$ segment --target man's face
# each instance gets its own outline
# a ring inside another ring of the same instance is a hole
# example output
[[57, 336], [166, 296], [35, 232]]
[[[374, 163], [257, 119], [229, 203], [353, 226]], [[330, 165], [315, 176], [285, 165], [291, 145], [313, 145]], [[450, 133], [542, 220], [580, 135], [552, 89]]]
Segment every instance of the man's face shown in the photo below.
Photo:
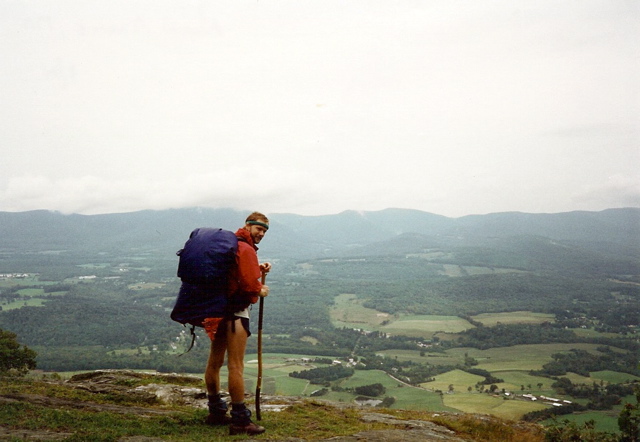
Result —
[[245, 227], [249, 232], [255, 244], [259, 244], [262, 239], [265, 235], [267, 231], [268, 230], [263, 227], [258, 225], [253, 225], [247, 224]]

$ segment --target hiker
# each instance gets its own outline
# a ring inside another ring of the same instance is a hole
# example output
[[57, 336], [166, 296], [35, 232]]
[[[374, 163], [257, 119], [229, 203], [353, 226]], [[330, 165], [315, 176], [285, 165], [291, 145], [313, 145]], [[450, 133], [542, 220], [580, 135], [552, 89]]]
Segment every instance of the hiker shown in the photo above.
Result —
[[[257, 247], [269, 228], [269, 220], [263, 213], [255, 212], [248, 216], [243, 227], [237, 230], [238, 243], [237, 260], [237, 273], [229, 280], [230, 290], [234, 303], [229, 315], [216, 327], [218, 321], [212, 318], [203, 320], [204, 327], [211, 340], [210, 352], [205, 373], [205, 382], [207, 387], [209, 412], [205, 423], [212, 425], [229, 425], [231, 435], [240, 434], [256, 435], [264, 432], [265, 428], [254, 423], [250, 419], [251, 413], [244, 403], [245, 388], [243, 375], [245, 350], [247, 339], [251, 334], [249, 328], [249, 306], [254, 303], [261, 297], [266, 297], [269, 293], [269, 288], [261, 282], [261, 275], [270, 271], [271, 263], [258, 264]], [[231, 418], [226, 413], [228, 409], [227, 403], [220, 397], [220, 370], [224, 362], [225, 352], [227, 356], [228, 374], [228, 389], [231, 401]]]

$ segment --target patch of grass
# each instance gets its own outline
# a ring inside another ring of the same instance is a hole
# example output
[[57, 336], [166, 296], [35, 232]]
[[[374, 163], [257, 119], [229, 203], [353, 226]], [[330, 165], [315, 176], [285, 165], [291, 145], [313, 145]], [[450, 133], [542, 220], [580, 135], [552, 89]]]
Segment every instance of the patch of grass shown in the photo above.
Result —
[[423, 390], [415, 387], [405, 386], [400, 386], [391, 390], [387, 390], [386, 396], [393, 396], [397, 401], [390, 407], [394, 409], [417, 410], [441, 411], [458, 412], [455, 408], [449, 407], [444, 404], [439, 394]]
[[17, 294], [24, 296], [32, 297], [36, 296], [40, 296], [44, 294], [44, 289], [40, 288], [26, 288], [18, 290]]
[[474, 316], [471, 318], [489, 327], [494, 326], [499, 323], [504, 324], [540, 324], [546, 322], [555, 322], [555, 315], [551, 314], [537, 313], [529, 311], [517, 311], [513, 312], [485, 313]]
[[608, 370], [593, 372], [590, 373], [592, 379], [602, 380], [608, 383], [616, 384], [620, 383], [631, 382], [640, 380], [640, 377], [636, 376], [626, 373], [617, 372]]
[[443, 397], [444, 403], [448, 406], [466, 413], [477, 414], [488, 414], [502, 418], [509, 419], [518, 419], [524, 414], [533, 411], [544, 409], [549, 407], [539, 403], [511, 400], [505, 400], [501, 397], [497, 397], [484, 393], [455, 393], [453, 394], [445, 394]]
[[205, 414], [204, 410], [188, 414], [184, 413], [178, 413], [166, 416], [150, 416], [142, 417], [134, 415], [71, 409], [60, 409], [21, 403], [10, 403], [2, 407], [0, 411], [0, 425], [9, 429], [18, 429], [73, 433], [73, 435], [64, 439], [68, 441], [102, 441], [107, 442], [120, 440], [125, 437], [137, 436], [152, 437], [162, 437], [169, 440], [198, 441], [211, 440], [212, 434], [219, 430], [219, 436], [225, 436], [227, 429], [216, 429], [203, 425]]
[[330, 310], [330, 314], [332, 321], [337, 328], [343, 326], [355, 328], [364, 328], [370, 330], [376, 330], [379, 325], [390, 317], [390, 315], [373, 309], [367, 308], [362, 306], [363, 301], [358, 299], [356, 295], [352, 294], [340, 294], [334, 300], [334, 306]]
[[45, 299], [41, 298], [25, 298], [21, 299], [18, 299], [9, 303], [1, 305], [4, 311], [10, 310], [17, 309], [27, 306], [36, 307], [40, 307], [44, 305]]
[[358, 432], [380, 428], [387, 428], [386, 424], [364, 423], [360, 420], [360, 411], [352, 407], [336, 407], [320, 402], [310, 401], [300, 405], [294, 405], [279, 413], [270, 413], [269, 418], [269, 438], [282, 439], [293, 436], [314, 439], [320, 439], [338, 436], [347, 436]]
[[436, 376], [434, 381], [421, 384], [425, 388], [447, 392], [451, 384], [454, 388], [454, 391], [462, 391], [466, 392], [469, 386], [474, 386], [477, 382], [484, 381], [485, 378], [482, 376], [471, 374], [461, 370], [456, 369]]
[[353, 376], [341, 382], [339, 386], [346, 388], [353, 388], [364, 385], [370, 385], [376, 383], [380, 383], [386, 388], [396, 388], [397, 382], [390, 378], [385, 372], [378, 370], [356, 370]]
[[591, 385], [594, 381], [595, 380], [590, 377], [583, 376], [576, 373], [571, 372], [567, 372], [565, 375], [559, 376], [561, 377], [565, 377], [569, 379], [573, 384], [587, 384]]
[[439, 365], [448, 365], [452, 366], [464, 364], [464, 355], [450, 354], [442, 352], [432, 352], [424, 351], [424, 355], [420, 355], [423, 350], [417, 348], [414, 350], [404, 350], [394, 349], [378, 351], [376, 353], [392, 359], [395, 359], [402, 362], [409, 361], [422, 364]]
[[446, 354], [452, 356], [463, 357], [465, 353], [474, 358], [480, 363], [477, 367], [491, 372], [540, 370], [544, 364], [552, 360], [551, 355], [555, 353], [567, 352], [573, 349], [581, 349], [596, 354], [602, 354], [597, 351], [599, 344], [573, 343], [552, 343], [548, 344], [541, 344], [521, 345], [506, 347], [493, 348], [485, 350], [481, 350], [474, 348], [454, 348], [446, 351]]
[[148, 290], [161, 288], [165, 286], [165, 284], [161, 283], [134, 283], [136, 284], [131, 284], [127, 287], [131, 290], [139, 291], [140, 290]]
[[435, 332], [456, 333], [475, 327], [467, 321], [456, 316], [418, 315], [405, 315], [381, 327], [380, 330], [388, 333], [404, 335], [414, 337], [430, 338]]
[[[503, 379], [505, 382], [496, 384], [501, 389], [503, 388], [508, 391], [517, 392], [521, 392], [521, 386], [525, 386], [527, 392], [546, 392], [553, 391], [551, 385], [554, 381], [548, 378], [537, 376], [533, 376], [524, 371], [501, 371], [492, 373], [495, 377]], [[542, 383], [542, 387], [537, 385]], [[527, 387], [531, 384], [531, 388]]]
[[[57, 383], [50, 383], [3, 379], [0, 388], [0, 394], [8, 394], [22, 392], [27, 388], [29, 394], [41, 395], [53, 398], [82, 402], [91, 402], [100, 404], [111, 403], [115, 403], [120, 405], [145, 406], [155, 404], [154, 400], [149, 403], [148, 399], [142, 400], [138, 397], [125, 393], [120, 394], [116, 392], [106, 393], [94, 393]], [[132, 387], [137, 385], [127, 385], [125, 386]]]
[[[135, 437], [145, 437], [179, 441], [244, 440], [246, 436], [229, 437], [227, 427], [213, 427], [203, 424], [207, 410], [167, 405], [156, 405], [148, 407], [159, 414], [147, 414], [143, 416], [128, 412], [120, 413], [111, 408], [101, 410], [96, 408], [56, 407], [16, 401], [5, 403], [0, 409], [0, 426], [9, 430], [22, 431], [44, 431], [72, 434], [64, 440], [73, 441], [115, 441]], [[415, 410], [364, 409], [351, 406], [343, 406], [312, 400], [298, 401], [281, 412], [263, 411], [261, 424], [267, 428], [267, 433], [255, 439], [282, 440], [300, 437], [310, 440], [347, 436], [366, 431], [386, 429], [402, 429], [402, 425], [378, 422], [367, 422], [362, 419], [362, 414], [369, 411], [390, 414], [399, 419], [417, 419], [430, 420], [451, 428], [461, 437], [475, 440], [541, 442], [541, 438], [532, 438], [538, 427], [496, 421], [491, 418], [442, 413], [437, 414]], [[55, 383], [24, 379], [3, 382], [0, 393], [26, 393], [52, 397], [73, 398], [76, 403], [80, 402], [97, 404], [99, 400], [114, 403], [106, 397], [74, 389], [67, 383]], [[375, 374], [363, 373], [362, 381], [378, 380]], [[404, 387], [397, 390], [422, 392], [414, 388]], [[191, 382], [181, 377], [176, 377], [177, 382]], [[430, 397], [440, 397], [431, 393]]]
[[[570, 422], [574, 422], [581, 425], [589, 421], [594, 421], [594, 429], [597, 431], [613, 433], [619, 433], [618, 420], [619, 409], [617, 412], [611, 411], [606, 413], [598, 412], [588, 412], [565, 415], [558, 418], [557, 421], [562, 421], [566, 420]], [[550, 425], [555, 421], [551, 420], [546, 420], [541, 423], [545, 425]]]
[[[395, 398], [395, 401], [391, 408], [396, 409], [416, 409], [438, 411], [455, 411], [454, 409], [444, 406], [439, 394], [424, 389], [403, 384], [393, 379], [381, 370], [356, 370], [355, 374], [351, 377], [341, 382], [339, 387], [348, 388], [354, 388], [358, 386], [368, 385], [379, 383], [383, 385], [386, 390], [380, 399], [387, 396]], [[355, 395], [350, 394], [347, 396], [343, 395], [341, 400], [353, 402]]]
[[616, 338], [620, 336], [619, 334], [610, 332], [601, 332], [591, 329], [574, 328], [569, 330], [573, 331], [578, 337], [596, 338], [599, 337], [612, 338]]
[[339, 327], [361, 328], [372, 331], [382, 331], [393, 334], [424, 338], [431, 338], [435, 332], [457, 333], [474, 327], [469, 322], [456, 316], [418, 315], [392, 315], [362, 306], [363, 301], [352, 294], [341, 294], [334, 299], [334, 305], [330, 312], [331, 318], [334, 326]]
[[533, 425], [525, 425], [493, 418], [489, 416], [482, 416], [451, 414], [436, 414], [428, 412], [410, 411], [401, 411], [390, 411], [389, 413], [402, 418], [411, 419], [425, 419], [444, 426], [454, 431], [460, 436], [466, 439], [488, 442], [540, 442], [544, 441], [544, 432], [541, 427]]

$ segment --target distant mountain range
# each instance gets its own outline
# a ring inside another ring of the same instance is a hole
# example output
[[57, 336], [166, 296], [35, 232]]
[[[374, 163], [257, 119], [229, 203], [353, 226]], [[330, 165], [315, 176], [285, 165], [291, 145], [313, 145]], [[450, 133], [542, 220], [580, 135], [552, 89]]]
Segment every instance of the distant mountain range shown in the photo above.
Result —
[[[290, 214], [270, 214], [271, 228], [261, 247], [261, 257], [305, 259], [324, 256], [367, 255], [405, 253], [416, 253], [433, 246], [484, 247], [499, 243], [505, 247], [517, 237], [520, 245], [542, 238], [559, 244], [632, 260], [640, 260], [640, 208], [620, 208], [595, 212], [581, 211], [551, 214], [535, 214], [512, 212], [452, 218], [415, 210], [394, 209], [366, 212], [346, 211], [335, 215], [305, 216]], [[64, 214], [48, 211], [0, 212], [0, 253], [10, 253], [15, 251], [36, 252], [59, 250], [94, 252], [136, 251], [171, 255], [183, 245], [192, 229], [203, 226], [213, 226], [234, 230], [242, 224], [248, 212], [224, 209], [190, 208], [155, 211], [148, 210], [128, 213], [95, 215]]]

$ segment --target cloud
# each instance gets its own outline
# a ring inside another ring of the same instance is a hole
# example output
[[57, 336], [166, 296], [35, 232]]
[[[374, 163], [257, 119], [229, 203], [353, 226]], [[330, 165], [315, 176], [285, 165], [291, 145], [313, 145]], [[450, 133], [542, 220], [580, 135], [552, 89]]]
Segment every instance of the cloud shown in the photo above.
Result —
[[606, 182], [600, 185], [588, 185], [584, 191], [579, 193], [574, 196], [574, 201], [581, 205], [603, 207], [640, 207], [640, 181], [636, 175], [632, 176], [626, 175], [615, 175], [608, 178]]
[[283, 210], [294, 199], [303, 198], [309, 186], [301, 185], [304, 178], [294, 172], [265, 168], [237, 167], [214, 173], [198, 173], [153, 179], [141, 177], [115, 179], [93, 176], [53, 179], [43, 176], [28, 175], [11, 178], [5, 190], [0, 192], [0, 206], [9, 211], [20, 211], [40, 209], [57, 210], [66, 213], [79, 213], [90, 214], [133, 211], [142, 209], [164, 209], [174, 207], [228, 207], [242, 209], [267, 205], [273, 210]]
[[[4, 157], [0, 164], [0, 210], [48, 209], [88, 213], [188, 206], [225, 206], [313, 214], [403, 206], [452, 216], [510, 210], [533, 211], [595, 210], [638, 200], [634, 193], [639, 156], [640, 73], [638, 61], [638, 6], [630, 2], [524, 0], [517, 2], [358, 1], [346, 2], [174, 2], [87, 2], [0, 2], [0, 58], [12, 61], [0, 66], [0, 133]], [[625, 177], [629, 184], [612, 184], [615, 176]]]

